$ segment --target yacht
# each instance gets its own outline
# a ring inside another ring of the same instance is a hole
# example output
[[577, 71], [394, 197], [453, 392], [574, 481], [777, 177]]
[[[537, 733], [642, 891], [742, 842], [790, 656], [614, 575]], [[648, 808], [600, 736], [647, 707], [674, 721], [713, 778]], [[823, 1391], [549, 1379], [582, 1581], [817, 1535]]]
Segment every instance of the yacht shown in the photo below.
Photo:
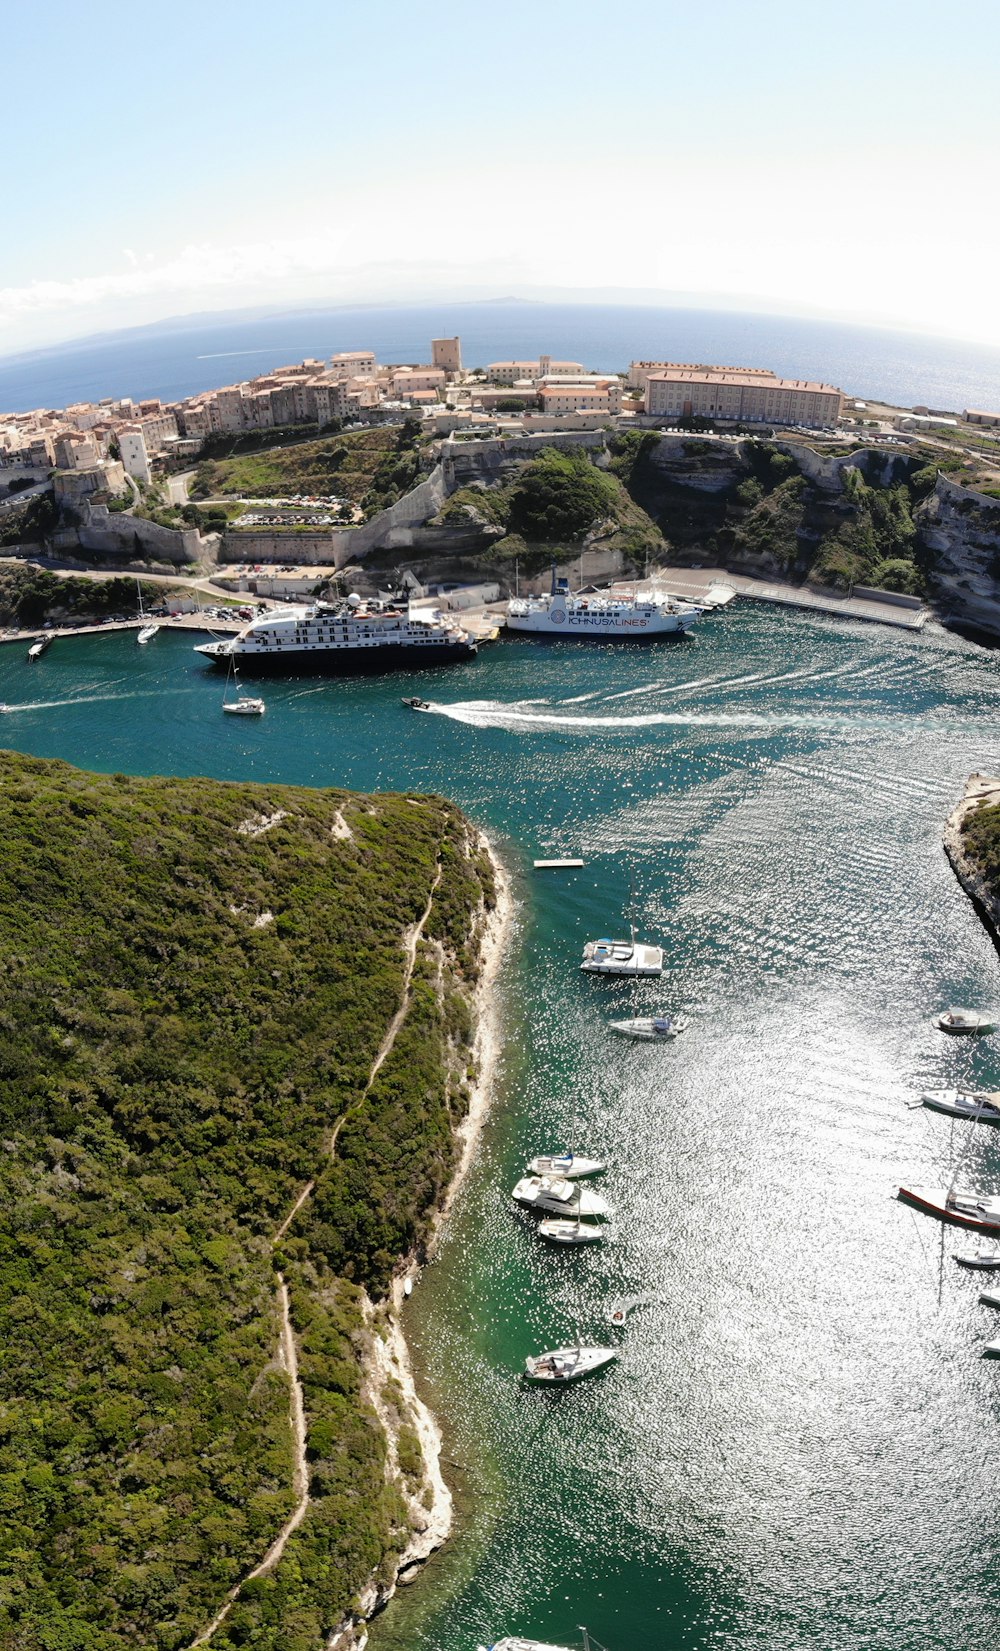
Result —
[[1000, 1291], [994, 1290], [981, 1291], [979, 1297], [979, 1302], [984, 1305], [991, 1307], [995, 1309], [1000, 1309]]
[[525, 1360], [525, 1378], [531, 1381], [558, 1384], [581, 1379], [606, 1367], [619, 1357], [618, 1350], [604, 1347], [588, 1346], [577, 1346], [546, 1351]]
[[604, 1218], [610, 1214], [609, 1206], [601, 1196], [564, 1178], [552, 1177], [525, 1176], [515, 1186], [511, 1194], [515, 1202], [533, 1211], [561, 1216]]
[[138, 615], [140, 622], [140, 627], [136, 639], [138, 645], [145, 645], [155, 637], [160, 627], [157, 623], [148, 620], [143, 607], [141, 584], [137, 578], [137, 593]]
[[561, 1177], [578, 1180], [597, 1175], [606, 1169], [605, 1161], [576, 1154], [571, 1150], [557, 1155], [539, 1155], [530, 1160], [527, 1167], [531, 1175], [545, 1177]]
[[53, 639], [52, 635], [46, 635], [39, 638], [29, 646], [27, 653], [27, 661], [32, 664], [37, 661], [47, 649], [51, 646]]
[[685, 1029], [688, 1020], [683, 1016], [673, 1016], [664, 1014], [650, 1017], [642, 1017], [612, 1022], [611, 1028], [624, 1036], [647, 1041], [668, 1040]]
[[[235, 659], [231, 659], [229, 673], [223, 699], [222, 710], [227, 714], [245, 716], [259, 716], [265, 713], [267, 707], [263, 698], [246, 695], [241, 688]], [[235, 699], [228, 698], [230, 681], [235, 689]]]
[[950, 1116], [1000, 1126], [1000, 1092], [969, 1092], [944, 1089], [925, 1092], [919, 1097], [923, 1106]]
[[671, 634], [684, 634], [702, 615], [702, 609], [667, 596], [639, 596], [635, 593], [571, 593], [566, 580], [554, 580], [551, 591], [542, 595], [510, 598], [506, 620], [508, 630], [539, 635], [579, 638], [645, 640]]
[[938, 1017], [937, 1024], [941, 1030], [954, 1034], [971, 1034], [992, 1032], [995, 1028], [995, 1021], [980, 1013], [972, 1010], [952, 1008]]
[[916, 1187], [912, 1188], [900, 1187], [897, 1195], [899, 1199], [947, 1223], [986, 1233], [1000, 1233], [1000, 1195], [958, 1191], [942, 1188]]
[[448, 616], [434, 610], [379, 600], [366, 601], [354, 593], [342, 601], [280, 607], [254, 617], [236, 635], [197, 646], [195, 652], [224, 667], [233, 659], [247, 675], [272, 675], [294, 673], [337, 675], [451, 663], [475, 657], [477, 640]]
[[636, 941], [633, 929], [629, 940], [598, 939], [586, 942], [581, 970], [589, 973], [630, 977], [657, 977], [662, 974], [664, 965], [663, 948]]

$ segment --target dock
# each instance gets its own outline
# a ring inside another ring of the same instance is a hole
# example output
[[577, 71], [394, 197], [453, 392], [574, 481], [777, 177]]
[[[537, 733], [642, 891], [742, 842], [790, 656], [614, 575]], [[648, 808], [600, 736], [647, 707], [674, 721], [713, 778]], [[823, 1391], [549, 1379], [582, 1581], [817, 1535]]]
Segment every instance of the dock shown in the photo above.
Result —
[[[859, 587], [857, 594], [818, 587], [773, 582], [719, 568], [669, 567], [661, 570], [647, 584], [668, 587], [671, 593], [697, 604], [706, 600], [714, 587], [730, 586], [738, 597], [811, 612], [884, 624], [912, 631], [920, 631], [931, 616], [929, 610], [916, 598]], [[647, 582], [639, 582], [639, 590], [646, 588]]]
[[585, 863], [582, 858], [565, 858], [561, 859], [535, 859], [533, 863], [534, 869], [562, 869], [583, 867]]

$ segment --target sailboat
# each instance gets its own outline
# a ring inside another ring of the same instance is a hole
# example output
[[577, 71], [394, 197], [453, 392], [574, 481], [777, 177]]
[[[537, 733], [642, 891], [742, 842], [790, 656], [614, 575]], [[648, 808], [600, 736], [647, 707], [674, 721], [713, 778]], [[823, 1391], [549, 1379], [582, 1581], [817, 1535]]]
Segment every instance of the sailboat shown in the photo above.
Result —
[[138, 645], [146, 645], [158, 632], [160, 625], [147, 621], [144, 612], [142, 600], [141, 585], [137, 578], [138, 617], [142, 622], [136, 638]]
[[[476, 1651], [581, 1651], [578, 1647], [569, 1648], [518, 1636], [509, 1636], [496, 1641], [488, 1648], [481, 1646]], [[586, 1627], [581, 1626], [580, 1631], [582, 1635], [582, 1651], [592, 1651], [597, 1644], [588, 1633]]]
[[582, 1189], [578, 1189], [578, 1195], [575, 1201], [576, 1213], [575, 1219], [564, 1217], [555, 1217], [543, 1219], [538, 1226], [539, 1235], [552, 1242], [566, 1246], [574, 1246], [603, 1241], [603, 1232], [600, 1226], [592, 1222], [583, 1222], [581, 1215], [582, 1199], [579, 1195]]
[[[227, 679], [222, 708], [224, 713], [245, 716], [258, 716], [264, 714], [266, 706], [262, 698], [247, 695], [241, 692], [235, 659], [230, 655], [230, 671]], [[236, 691], [236, 697], [232, 699], [227, 698], [231, 679]]]

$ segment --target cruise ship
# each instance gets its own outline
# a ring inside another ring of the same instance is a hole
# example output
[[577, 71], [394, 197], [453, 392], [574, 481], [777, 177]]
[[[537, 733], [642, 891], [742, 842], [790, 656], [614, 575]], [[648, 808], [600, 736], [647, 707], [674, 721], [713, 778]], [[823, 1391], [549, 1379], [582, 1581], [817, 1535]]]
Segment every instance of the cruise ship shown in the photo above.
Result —
[[507, 626], [511, 631], [578, 638], [613, 638], [643, 640], [670, 634], [684, 633], [701, 617], [702, 609], [667, 596], [640, 596], [635, 593], [570, 593], [567, 580], [554, 581], [552, 591], [543, 595], [512, 598], [508, 605]]
[[337, 675], [454, 663], [475, 656], [477, 639], [440, 611], [350, 595], [343, 601], [284, 606], [256, 616], [235, 636], [200, 645], [194, 651], [220, 665], [234, 661], [242, 674], [252, 676], [306, 673]]

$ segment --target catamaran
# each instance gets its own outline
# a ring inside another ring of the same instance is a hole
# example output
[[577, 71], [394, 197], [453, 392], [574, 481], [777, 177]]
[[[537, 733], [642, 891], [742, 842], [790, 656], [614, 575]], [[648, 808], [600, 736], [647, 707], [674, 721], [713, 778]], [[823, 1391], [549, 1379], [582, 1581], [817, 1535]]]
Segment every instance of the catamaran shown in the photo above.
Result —
[[664, 954], [661, 947], [635, 941], [635, 926], [631, 926], [629, 940], [598, 939], [586, 942], [581, 966], [582, 972], [637, 978], [652, 978], [663, 974]]

